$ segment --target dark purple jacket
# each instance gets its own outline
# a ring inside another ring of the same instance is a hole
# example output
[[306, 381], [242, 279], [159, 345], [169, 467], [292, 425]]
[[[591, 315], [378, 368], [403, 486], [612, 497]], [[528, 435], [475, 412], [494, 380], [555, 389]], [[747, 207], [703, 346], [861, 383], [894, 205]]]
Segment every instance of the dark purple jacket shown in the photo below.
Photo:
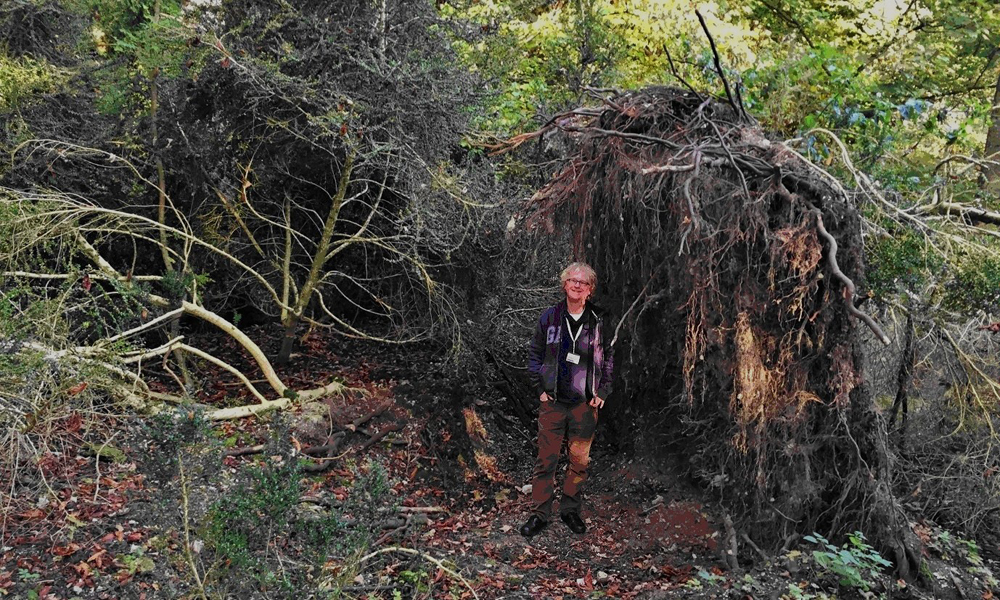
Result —
[[[557, 362], [565, 329], [564, 324], [567, 313], [566, 301], [564, 300], [543, 312], [529, 347], [528, 370], [536, 394], [540, 396], [543, 391], [556, 398], [558, 367]], [[606, 400], [612, 391], [613, 355], [606, 346], [602, 311], [588, 303], [585, 310], [585, 321], [582, 335], [589, 336], [594, 353], [588, 365], [588, 392]]]

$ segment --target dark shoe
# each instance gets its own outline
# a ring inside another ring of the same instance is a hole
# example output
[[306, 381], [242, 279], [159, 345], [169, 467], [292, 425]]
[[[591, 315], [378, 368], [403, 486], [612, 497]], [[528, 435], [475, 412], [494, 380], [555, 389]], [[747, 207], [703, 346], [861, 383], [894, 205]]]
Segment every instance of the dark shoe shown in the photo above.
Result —
[[582, 534], [586, 532], [586, 525], [578, 513], [567, 513], [561, 515], [561, 519], [574, 534]]
[[520, 529], [520, 534], [526, 537], [531, 537], [537, 534], [545, 528], [549, 523], [536, 515], [532, 515]]

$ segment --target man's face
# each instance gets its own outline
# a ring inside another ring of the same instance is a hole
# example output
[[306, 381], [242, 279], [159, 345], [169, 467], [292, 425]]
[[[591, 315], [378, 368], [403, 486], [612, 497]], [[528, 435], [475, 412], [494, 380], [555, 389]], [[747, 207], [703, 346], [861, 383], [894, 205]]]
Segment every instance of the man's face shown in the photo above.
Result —
[[574, 270], [569, 273], [569, 276], [563, 284], [563, 288], [566, 294], [568, 300], [575, 303], [585, 301], [591, 293], [591, 287], [586, 274], [579, 270]]

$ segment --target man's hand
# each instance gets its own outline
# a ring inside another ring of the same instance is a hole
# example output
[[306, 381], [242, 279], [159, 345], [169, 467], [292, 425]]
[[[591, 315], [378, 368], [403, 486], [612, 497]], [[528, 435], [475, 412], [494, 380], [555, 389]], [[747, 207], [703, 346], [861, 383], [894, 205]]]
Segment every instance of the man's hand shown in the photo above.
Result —
[[552, 399], [551, 398], [547, 393], [543, 392], [540, 396], [539, 398], [540, 402], [544, 403], [549, 401]]
[[589, 404], [590, 406], [598, 409], [602, 408], [605, 402], [602, 398], [596, 396], [590, 400]]

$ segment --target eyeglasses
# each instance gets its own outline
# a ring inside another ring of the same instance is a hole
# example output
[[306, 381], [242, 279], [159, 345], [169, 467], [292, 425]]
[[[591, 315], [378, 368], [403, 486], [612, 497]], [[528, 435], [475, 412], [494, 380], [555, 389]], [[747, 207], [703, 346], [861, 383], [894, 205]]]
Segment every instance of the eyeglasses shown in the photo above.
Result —
[[583, 287], [591, 287], [591, 282], [574, 278], [570, 278], [565, 281], [568, 283], [576, 285]]

